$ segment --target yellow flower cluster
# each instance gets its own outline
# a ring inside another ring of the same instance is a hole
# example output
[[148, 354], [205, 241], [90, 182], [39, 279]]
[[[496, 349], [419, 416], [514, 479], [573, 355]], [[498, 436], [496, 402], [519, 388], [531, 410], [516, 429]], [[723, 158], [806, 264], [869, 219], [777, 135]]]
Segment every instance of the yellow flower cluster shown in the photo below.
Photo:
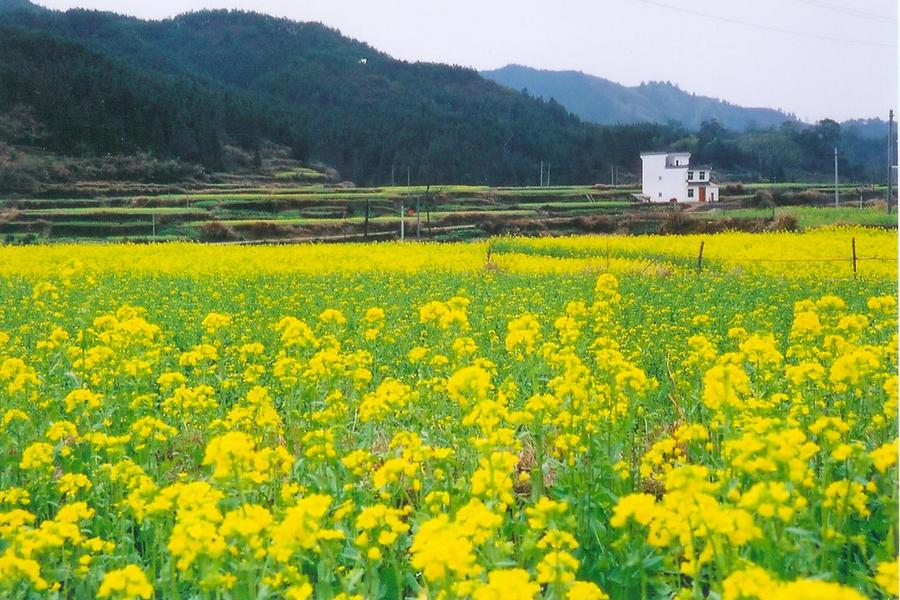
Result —
[[[853, 237], [866, 257], [896, 258], [896, 233], [837, 228], [801, 234], [529, 239], [503, 238], [488, 243], [241, 247], [187, 245], [4, 248], [0, 271], [0, 597], [341, 599], [381, 598], [599, 600], [611, 598], [848, 599], [897, 596], [898, 433], [896, 264], [863, 260], [858, 277], [817, 259], [841, 256]], [[695, 272], [698, 242], [705, 241], [703, 272]], [[804, 260], [786, 268], [785, 255]]]
[[126, 567], [106, 573], [103, 579], [97, 594], [98, 598], [114, 598], [129, 599], [140, 598], [148, 600], [153, 596], [153, 588], [148, 581], [143, 571], [137, 565], [127, 565]]

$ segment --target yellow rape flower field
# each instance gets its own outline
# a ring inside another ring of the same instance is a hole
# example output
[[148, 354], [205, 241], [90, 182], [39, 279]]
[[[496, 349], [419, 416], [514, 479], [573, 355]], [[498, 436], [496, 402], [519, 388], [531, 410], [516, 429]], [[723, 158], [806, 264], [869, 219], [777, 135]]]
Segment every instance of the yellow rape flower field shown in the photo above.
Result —
[[[0, 598], [507, 599], [701, 598], [739, 600], [895, 598], [898, 594], [897, 231], [845, 228], [789, 233], [665, 237], [505, 238], [470, 244], [402, 244], [235, 247], [186, 244], [16, 247], [0, 249]], [[701, 272], [695, 265], [700, 241], [705, 247]], [[858, 250], [857, 274], [850, 259], [853, 239]]]

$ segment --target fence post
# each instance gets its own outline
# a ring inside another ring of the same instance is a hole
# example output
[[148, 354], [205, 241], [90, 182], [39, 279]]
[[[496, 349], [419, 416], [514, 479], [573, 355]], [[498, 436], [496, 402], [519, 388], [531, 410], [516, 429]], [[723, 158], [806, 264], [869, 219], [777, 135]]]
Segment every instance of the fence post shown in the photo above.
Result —
[[370, 206], [370, 202], [367, 197], [365, 204], [364, 230], [364, 241], [368, 242], [369, 232], [369, 226]]
[[857, 260], [856, 247], [855, 236], [852, 240], [852, 258], [853, 272], [855, 276], [857, 273]]
[[701, 241], [698, 254], [697, 261], [697, 272], [699, 276], [702, 270], [702, 261], [704, 245], [704, 241]]

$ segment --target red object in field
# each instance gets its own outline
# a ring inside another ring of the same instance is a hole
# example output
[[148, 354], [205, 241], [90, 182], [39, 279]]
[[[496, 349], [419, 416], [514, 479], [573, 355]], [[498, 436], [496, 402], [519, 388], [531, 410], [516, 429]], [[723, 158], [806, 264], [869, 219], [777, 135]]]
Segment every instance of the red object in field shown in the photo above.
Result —
[[415, 216], [415, 211], [413, 208], [409, 208], [407, 211], [407, 216]]

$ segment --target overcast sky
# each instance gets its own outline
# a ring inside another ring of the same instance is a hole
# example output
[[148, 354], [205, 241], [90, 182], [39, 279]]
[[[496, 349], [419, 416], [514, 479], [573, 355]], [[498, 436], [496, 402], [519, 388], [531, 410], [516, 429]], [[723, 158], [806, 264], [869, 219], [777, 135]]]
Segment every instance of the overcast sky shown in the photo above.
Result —
[[323, 22], [400, 59], [444, 62], [485, 69], [516, 63], [540, 68], [579, 70], [629, 85], [651, 80], [670, 81], [691, 92], [718, 97], [741, 105], [781, 108], [803, 119], [885, 117], [889, 108], [895, 108], [898, 89], [897, 0], [559, 0], [552, 2], [529, 0], [312, 0], [285, 2], [270, 0], [36, 0], [49, 8], [86, 7], [157, 19], [206, 8], [241, 8], [299, 20]]

